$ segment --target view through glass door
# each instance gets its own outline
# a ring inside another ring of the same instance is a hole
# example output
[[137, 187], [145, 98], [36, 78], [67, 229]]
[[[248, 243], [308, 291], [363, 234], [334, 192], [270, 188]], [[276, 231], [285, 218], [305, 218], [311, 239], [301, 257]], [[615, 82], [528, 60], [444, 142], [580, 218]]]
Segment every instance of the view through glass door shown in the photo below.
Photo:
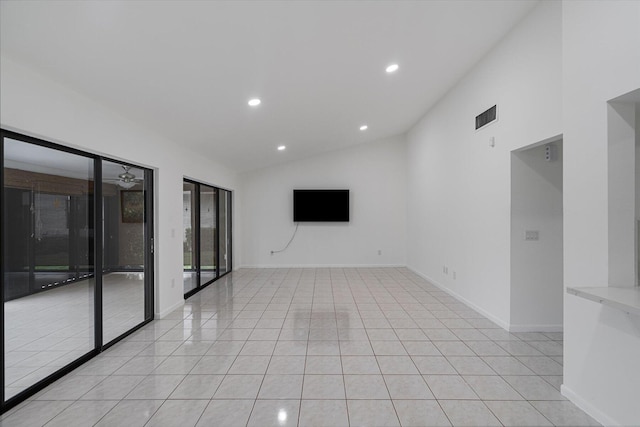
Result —
[[220, 276], [230, 271], [231, 259], [231, 218], [230, 214], [231, 204], [231, 192], [226, 190], [219, 190], [219, 249], [220, 259], [219, 266]]
[[198, 275], [198, 245], [197, 240], [199, 225], [196, 223], [197, 219], [196, 211], [197, 201], [197, 188], [195, 183], [185, 181], [183, 184], [183, 261], [184, 271], [183, 275], [184, 279], [184, 294], [188, 293], [194, 290], [198, 287], [199, 280]]
[[217, 197], [217, 193], [215, 188], [204, 185], [200, 185], [200, 261], [200, 286], [205, 286], [217, 277], [217, 246], [216, 242], [217, 226], [217, 217], [216, 213]]
[[147, 207], [146, 198], [148, 191], [146, 183], [150, 172], [130, 165], [103, 160], [102, 167], [103, 183], [102, 187], [103, 215], [102, 311], [103, 323], [103, 342], [107, 343], [144, 321], [147, 317], [145, 299], [146, 254], [145, 249], [147, 234], [145, 211]]
[[95, 324], [94, 307], [95, 284], [93, 271], [86, 268], [93, 265], [94, 229], [92, 215], [94, 191], [94, 158], [62, 151], [3, 137], [3, 255], [4, 399], [8, 399], [95, 349], [94, 328]]

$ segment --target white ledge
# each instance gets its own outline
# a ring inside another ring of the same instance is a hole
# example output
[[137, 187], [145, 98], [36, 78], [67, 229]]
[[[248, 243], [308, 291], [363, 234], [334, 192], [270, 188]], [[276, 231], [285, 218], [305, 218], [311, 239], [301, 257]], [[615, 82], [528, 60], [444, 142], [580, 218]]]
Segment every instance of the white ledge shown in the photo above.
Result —
[[567, 287], [567, 293], [606, 305], [623, 311], [630, 314], [634, 314], [640, 316], [640, 287]]

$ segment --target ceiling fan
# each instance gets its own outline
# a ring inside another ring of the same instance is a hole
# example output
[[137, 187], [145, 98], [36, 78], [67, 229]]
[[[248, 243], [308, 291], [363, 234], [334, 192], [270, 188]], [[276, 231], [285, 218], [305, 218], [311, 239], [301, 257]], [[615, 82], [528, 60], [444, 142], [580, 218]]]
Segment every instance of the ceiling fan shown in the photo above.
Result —
[[143, 182], [143, 179], [137, 178], [134, 174], [130, 172], [131, 167], [123, 165], [122, 164], [123, 172], [118, 175], [119, 179], [115, 180], [110, 180], [120, 187], [125, 189], [129, 189], [139, 183]]

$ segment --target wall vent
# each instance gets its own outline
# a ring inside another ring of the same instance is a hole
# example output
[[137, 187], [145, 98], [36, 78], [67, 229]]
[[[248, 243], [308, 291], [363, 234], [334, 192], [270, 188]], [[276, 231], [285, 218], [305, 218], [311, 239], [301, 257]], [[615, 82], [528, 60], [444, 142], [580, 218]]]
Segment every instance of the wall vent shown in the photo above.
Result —
[[476, 130], [489, 124], [497, 119], [497, 105], [495, 105], [478, 115], [475, 119], [475, 128]]

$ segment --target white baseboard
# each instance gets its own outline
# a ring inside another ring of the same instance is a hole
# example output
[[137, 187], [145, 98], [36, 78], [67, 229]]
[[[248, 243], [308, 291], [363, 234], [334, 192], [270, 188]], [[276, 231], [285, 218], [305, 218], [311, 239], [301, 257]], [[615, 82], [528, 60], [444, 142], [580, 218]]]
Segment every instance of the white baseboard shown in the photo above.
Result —
[[274, 265], [268, 264], [270, 265], [243, 265], [238, 268], [255, 269], [265, 269], [288, 268], [403, 268], [407, 266], [399, 264], [308, 264]]
[[557, 325], [515, 325], [511, 324], [509, 328], [509, 332], [563, 332], [563, 324]]
[[563, 384], [561, 387], [561, 394], [566, 397], [579, 408], [604, 426], [619, 426], [623, 425], [601, 411], [569, 388]]
[[179, 308], [185, 304], [185, 303], [184, 299], [175, 304], [169, 308], [161, 312], [156, 312], [155, 315], [155, 319], [161, 319], [163, 318], [175, 310]]
[[504, 329], [509, 331], [509, 325], [505, 322], [478, 306], [441, 284], [429, 277], [419, 272], [408, 266], [407, 267], [408, 269], [417, 275], [421, 277], [440, 289], [445, 292], [464, 303], [466, 305], [478, 312]]

